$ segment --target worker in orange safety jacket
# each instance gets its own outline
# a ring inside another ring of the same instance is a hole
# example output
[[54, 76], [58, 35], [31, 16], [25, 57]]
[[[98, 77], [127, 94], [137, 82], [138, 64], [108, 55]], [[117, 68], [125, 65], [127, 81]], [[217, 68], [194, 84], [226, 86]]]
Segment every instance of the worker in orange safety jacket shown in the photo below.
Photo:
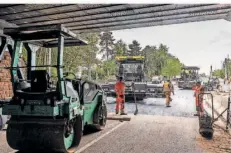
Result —
[[171, 88], [170, 80], [167, 80], [163, 85], [163, 92], [165, 93], [166, 99], [166, 107], [172, 107], [170, 105], [170, 101], [172, 101], [171, 94], [172, 90], [171, 92], [172, 86]]
[[119, 77], [117, 83], [115, 84], [116, 100], [116, 114], [118, 114], [119, 113], [119, 109], [120, 111], [120, 115], [126, 115], [126, 113], [124, 111], [125, 93], [125, 83], [123, 82], [123, 78], [121, 77]]
[[202, 105], [203, 100], [203, 96], [202, 95], [198, 95], [202, 93], [204, 89], [203, 86], [202, 86], [200, 81], [199, 81], [195, 84], [197, 85], [193, 87], [194, 92], [195, 91], [194, 93], [196, 108], [197, 113], [195, 114], [194, 115], [194, 116], [198, 116], [200, 112], [201, 114], [203, 111], [203, 103]]

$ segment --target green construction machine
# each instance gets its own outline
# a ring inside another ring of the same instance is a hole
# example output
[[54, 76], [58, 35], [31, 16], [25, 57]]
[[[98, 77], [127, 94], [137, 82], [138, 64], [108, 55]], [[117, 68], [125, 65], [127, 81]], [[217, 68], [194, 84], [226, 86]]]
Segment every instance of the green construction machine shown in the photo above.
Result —
[[[86, 43], [78, 38], [76, 34], [67, 29], [61, 25], [42, 25], [44, 26], [13, 28], [4, 29], [4, 34], [10, 36], [14, 41], [14, 45], [7, 45], [7, 46], [12, 58], [11, 66], [7, 68], [10, 69], [11, 73], [13, 89], [13, 96], [9, 103], [2, 104], [2, 111], [3, 115], [10, 115], [11, 117], [8, 122], [7, 133], [7, 141], [10, 147], [16, 150], [28, 152], [28, 151], [73, 153], [77, 150], [84, 130], [89, 129], [87, 127], [91, 126], [97, 130], [101, 130], [105, 127], [107, 115], [106, 98], [103, 91], [99, 85], [93, 82], [79, 79], [73, 76], [71, 80], [70, 73], [66, 72], [64, 74], [63, 58], [64, 46], [73, 46], [86, 45]], [[34, 45], [47, 48], [57, 48], [57, 53], [57, 57], [52, 57], [52, 59], [56, 59], [56, 65], [36, 65], [36, 51], [33, 47]], [[19, 55], [23, 45], [27, 52], [27, 66], [19, 66]], [[57, 70], [57, 76], [51, 76], [47, 70], [48, 67], [52, 67]], [[21, 80], [18, 69], [26, 69], [27, 74], [25, 78]]]

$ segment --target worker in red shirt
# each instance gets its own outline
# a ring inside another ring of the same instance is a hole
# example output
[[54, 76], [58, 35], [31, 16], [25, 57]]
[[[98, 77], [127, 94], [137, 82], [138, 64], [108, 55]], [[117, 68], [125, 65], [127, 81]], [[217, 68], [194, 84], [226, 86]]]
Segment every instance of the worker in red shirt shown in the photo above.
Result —
[[198, 95], [204, 91], [203, 85], [202, 87], [201, 82], [198, 81], [196, 84], [197, 85], [193, 87], [194, 92], [195, 90], [194, 94], [196, 105], [196, 109], [197, 113], [193, 115], [198, 116], [199, 115], [198, 112], [200, 112], [200, 114], [203, 110], [203, 106], [202, 102], [203, 100], [203, 96], [202, 95]]
[[119, 109], [120, 111], [120, 115], [126, 115], [126, 113], [124, 111], [125, 93], [125, 82], [124, 84], [123, 79], [124, 78], [120, 77], [119, 78], [116, 84], [115, 84], [116, 100], [116, 114], [118, 114], [119, 113]]

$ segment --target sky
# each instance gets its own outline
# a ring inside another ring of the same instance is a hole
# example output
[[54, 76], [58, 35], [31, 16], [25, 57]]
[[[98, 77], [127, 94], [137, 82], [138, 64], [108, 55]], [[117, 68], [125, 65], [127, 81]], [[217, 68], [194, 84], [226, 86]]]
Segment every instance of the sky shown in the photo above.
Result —
[[124, 41], [128, 44], [132, 42], [132, 40], [137, 40], [143, 48], [147, 45], [159, 45], [161, 42], [169, 47], [169, 52], [174, 55], [178, 57], [186, 66], [200, 66], [200, 73], [204, 73], [209, 74], [211, 64], [215, 70], [216, 69], [221, 68], [221, 61], [229, 54], [231, 55], [231, 22], [224, 20], [214, 20], [212, 21], [207, 21], [181, 24], [161, 26], [141, 28], [129, 29], [113, 31], [113, 35], [116, 40], [122, 39]]

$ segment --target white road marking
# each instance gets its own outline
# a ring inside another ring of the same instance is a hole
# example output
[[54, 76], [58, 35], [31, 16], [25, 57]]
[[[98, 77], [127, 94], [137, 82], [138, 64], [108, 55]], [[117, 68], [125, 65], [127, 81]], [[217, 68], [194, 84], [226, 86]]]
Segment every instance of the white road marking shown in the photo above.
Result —
[[79, 149], [77, 149], [79, 150], [74, 153], [81, 153], [82, 152], [97, 142], [103, 138], [117, 129], [121, 126], [127, 122], [123, 122], [119, 124], [113, 128], [109, 131], [102, 135], [96, 139], [95, 139], [86, 145]]

